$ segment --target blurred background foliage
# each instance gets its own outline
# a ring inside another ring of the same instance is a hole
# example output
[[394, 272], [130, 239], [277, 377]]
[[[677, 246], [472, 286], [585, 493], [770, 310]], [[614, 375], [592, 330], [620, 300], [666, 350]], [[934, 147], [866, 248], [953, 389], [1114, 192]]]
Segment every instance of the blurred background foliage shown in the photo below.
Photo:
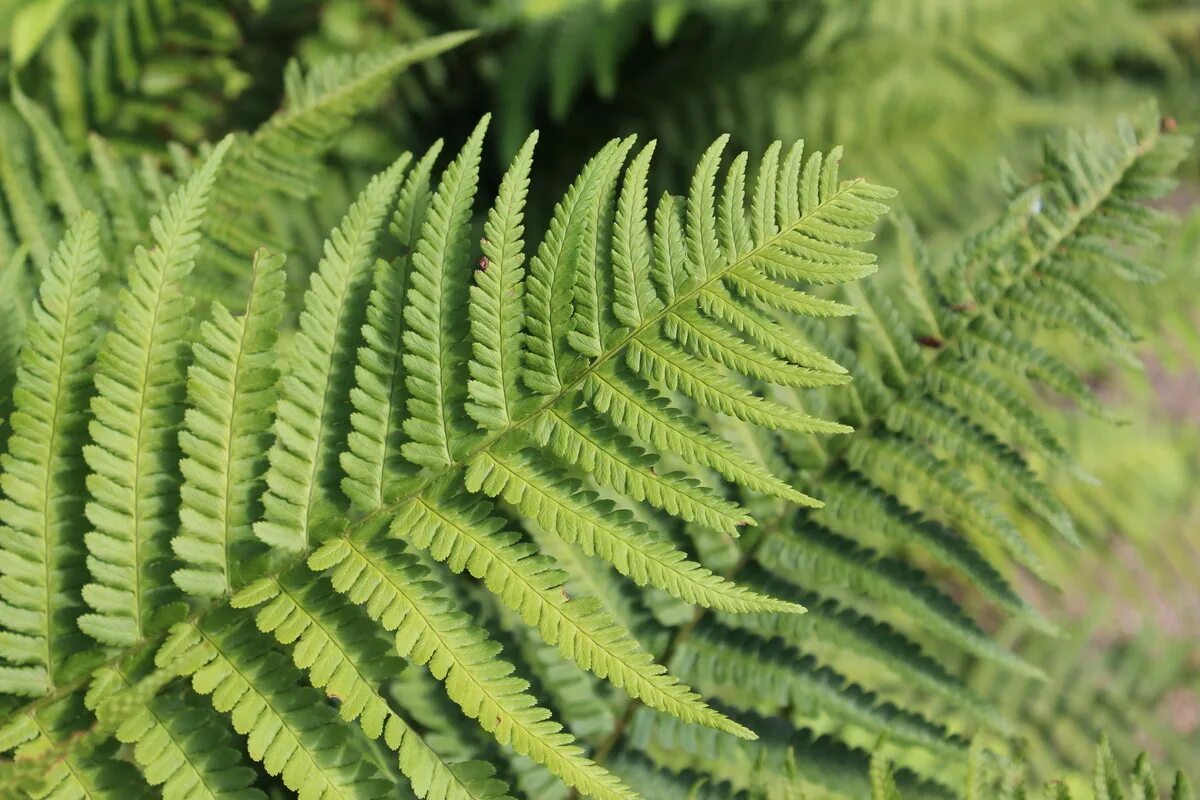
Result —
[[[0, 76], [50, 108], [72, 151], [85, 154], [90, 130], [149, 165], [171, 157], [163, 142], [197, 145], [232, 129], [253, 129], [279, 106], [286, 60], [297, 53], [303, 65], [467, 26], [482, 29], [482, 38], [403, 77], [381, 108], [361, 118], [328, 158], [320, 196], [293, 205], [288, 223], [315, 254], [323, 232], [370, 174], [402, 147], [424, 148], [430, 129], [455, 142], [488, 110], [495, 116], [493, 171], [505, 163], [531, 128], [543, 130], [536, 179], [564, 185], [585, 153], [617, 134], [659, 138], [664, 161], [657, 178], [678, 185], [705, 145], [726, 130], [737, 148], [759, 151], [774, 139], [806, 138], [816, 147], [844, 144], [849, 167], [900, 189], [902, 205], [934, 254], [998, 205], [1003, 171], [1025, 174], [1045, 135], [1098, 120], [1157, 96], [1172, 125], [1190, 125], [1200, 109], [1200, 3], [1190, 0], [386, 0], [0, 0]], [[976, 688], [1004, 710], [1015, 725], [1010, 748], [1025, 755], [1037, 780], [1072, 772], [1081, 781], [1102, 728], [1125, 763], [1142, 748], [1164, 763], [1193, 767], [1200, 759], [1200, 369], [1200, 269], [1200, 171], [1194, 158], [1172, 203], [1186, 217], [1161, 260], [1162, 282], [1125, 294], [1143, 334], [1131, 362], [1112, 370], [1098, 352], [1089, 379], [1118, 409], [1114, 421], [1067, 413], [1058, 431], [1089, 476], [1050, 473], [1090, 545], [1081, 552], [1042, 547], [1056, 590], [1030, 580], [1026, 589], [1061, 630], [1059, 637], [1008, 627], [1000, 634], [1051, 676], [1047, 682], [1024, 681], [980, 665], [967, 665]], [[36, 146], [20, 117], [0, 113], [7, 176], [44, 181], [16, 154]], [[886, 234], [880, 281], [898, 273], [904, 241]], [[1087, 364], [1090, 354], [1076, 351], [1072, 361]]]

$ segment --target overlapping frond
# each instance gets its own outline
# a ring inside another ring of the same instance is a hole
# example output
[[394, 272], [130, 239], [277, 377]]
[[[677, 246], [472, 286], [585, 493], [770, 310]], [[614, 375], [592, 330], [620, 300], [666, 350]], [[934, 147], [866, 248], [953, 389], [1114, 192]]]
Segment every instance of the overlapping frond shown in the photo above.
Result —
[[325, 246], [325, 254], [311, 280], [285, 377], [280, 388], [275, 427], [276, 439], [271, 449], [263, 518], [254, 524], [254, 532], [266, 544], [291, 552], [303, 551], [309, 541], [314, 515], [331, 509], [332, 495], [340, 490], [336, 470], [338, 450], [344, 441], [349, 417], [344, 401], [351, 381], [370, 283], [376, 243], [409, 159], [407, 154], [370, 182]]

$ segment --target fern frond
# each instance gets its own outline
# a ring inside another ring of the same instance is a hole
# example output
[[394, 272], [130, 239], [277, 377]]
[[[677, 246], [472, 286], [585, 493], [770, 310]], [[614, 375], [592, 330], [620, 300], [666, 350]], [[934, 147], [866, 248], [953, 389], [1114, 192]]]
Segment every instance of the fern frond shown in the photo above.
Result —
[[317, 191], [316, 179], [321, 166], [320, 157], [332, 148], [359, 113], [377, 103], [393, 80], [412, 65], [437, 56], [473, 38], [472, 32], [455, 32], [392, 47], [386, 51], [331, 58], [318, 63], [305, 75], [297, 61], [290, 61], [284, 76], [285, 104], [251, 135], [239, 140], [227, 163], [215, 201], [210, 234], [236, 258], [249, 258], [250, 250], [262, 244], [254, 212], [262, 211], [265, 198], [276, 195], [298, 199], [308, 198]]
[[849, 725], [875, 736], [886, 735], [897, 742], [914, 744], [948, 759], [961, 758], [968, 744], [920, 714], [882, 701], [875, 695], [852, 683], [839, 673], [777, 640], [767, 640], [745, 631], [738, 631], [704, 620], [678, 652], [673, 664], [679, 673], [713, 696], [767, 713], [787, 712], [795, 719], [812, 719], [827, 715], [842, 725]]
[[552, 395], [563, 391], [568, 359], [572, 354], [567, 345], [576, 271], [584, 267], [578, 263], [577, 252], [581, 245], [592, 205], [598, 202], [600, 183], [610, 161], [617, 157], [618, 143], [610, 142], [602, 151], [590, 160], [555, 208], [545, 236], [531, 260], [526, 285], [526, 346], [522, 378], [529, 389], [540, 395]]
[[707, 709], [700, 698], [667, 674], [592, 598], [567, 599], [561, 590], [566, 577], [547, 556], [539, 555], [516, 535], [502, 531], [502, 521], [491, 515], [487, 502], [462, 500], [460, 495], [450, 494], [449, 498], [417, 501], [399, 513], [392, 522], [392, 535], [408, 540], [457, 572], [468, 571], [529, 625], [535, 628], [547, 643], [557, 647], [565, 656], [647, 704], [685, 720], [722, 729], [750, 739], [754, 735]]
[[753, 522], [744, 510], [682, 473], [657, 474], [653, 457], [610, 426], [594, 422], [591, 416], [578, 411], [564, 413], [554, 409], [540, 416], [532, 435], [539, 444], [551, 450], [566, 463], [578, 465], [600, 484], [639, 501], [643, 500], [674, 515], [735, 536], [740, 526]]
[[0, 107], [0, 131], [3, 135], [3, 145], [0, 149], [0, 187], [15, 231], [28, 250], [34, 264], [39, 269], [46, 269], [59, 236], [59, 227], [52, 218], [51, 210], [43, 199], [32, 166], [32, 161], [27, 132], [19, 117], [9, 107]]
[[961, 678], [924, 651], [920, 644], [891, 626], [863, 614], [830, 598], [824, 598], [769, 575], [759, 567], [753, 565], [740, 574], [741, 582], [767, 595], [804, 605], [808, 612], [803, 615], [746, 615], [722, 613], [717, 616], [724, 625], [752, 630], [766, 637], [776, 637], [806, 652], [825, 644], [839, 652], [860, 657], [958, 708], [962, 708], [982, 724], [1006, 732], [1012, 728], [1012, 722], [1004, 718], [996, 707], [985, 700]]
[[103, 215], [103, 207], [97, 194], [92, 187], [91, 180], [76, 164], [67, 144], [44, 110], [14, 85], [13, 103], [25, 121], [31, 131], [43, 174], [53, 188], [53, 197], [64, 219], [73, 220], [85, 211]]
[[349, 395], [355, 410], [351, 417], [352, 430], [340, 463], [346, 475], [341, 488], [355, 504], [368, 511], [382, 506], [385, 481], [411, 470], [412, 465], [401, 457], [404, 440], [403, 421], [407, 406], [407, 389], [403, 373], [403, 345], [402, 340], [403, 306], [412, 270], [411, 256], [431, 201], [430, 174], [442, 146], [440, 142], [432, 146], [406, 176], [389, 229], [396, 243], [404, 252], [390, 262], [382, 260], [376, 263], [374, 285], [369, 296], [366, 320], [363, 329], [364, 346], [359, 347], [354, 386]]
[[332, 474], [350, 415], [344, 411], [341, 395], [348, 390], [371, 277], [370, 270], [378, 237], [410, 157], [406, 154], [373, 180], [363, 191], [329, 241], [308, 289], [287, 373], [281, 385], [275, 422], [276, 440], [271, 449], [263, 518], [254, 524], [254, 532], [264, 543], [288, 552], [302, 552], [308, 543], [315, 517], [332, 511], [331, 501], [339, 486]]
[[470, 369], [472, 379], [468, 386], [471, 399], [466, 408], [474, 420], [485, 428], [496, 430], [505, 428], [516, 415], [525, 393], [520, 381], [521, 333], [524, 323], [524, 270], [523, 211], [528, 190], [533, 153], [537, 138], [536, 133], [530, 135], [505, 175], [495, 202], [484, 226], [483, 255], [475, 272], [475, 284], [471, 289], [470, 312], [473, 353]]
[[253, 522], [258, 517], [264, 459], [273, 402], [273, 388], [279, 373], [274, 365], [277, 329], [283, 313], [284, 287], [283, 257], [260, 251], [256, 256], [245, 314], [235, 317], [219, 304], [213, 304], [212, 319], [201, 324], [199, 340], [193, 345], [193, 361], [188, 374], [188, 406], [179, 440], [183, 454], [180, 519], [181, 529], [172, 541], [173, 552], [188, 566], [175, 572], [173, 578], [182, 590], [193, 596], [216, 597], [227, 593], [239, 584], [238, 575], [254, 552]]
[[546, 530], [580, 547], [586, 554], [599, 556], [640, 585], [650, 584], [693, 604], [740, 613], [793, 612], [802, 610], [790, 603], [783, 603], [732, 584], [692, 561], [668, 541], [655, 534], [629, 512], [585, 490], [577, 481], [541, 467], [534, 452], [524, 451], [514, 454], [482, 454], [466, 475], [468, 487], [492, 496], [501, 496]]
[[85, 406], [90, 390], [90, 369], [96, 353], [97, 288], [101, 262], [97, 218], [89, 212], [71, 226], [46, 269], [29, 324], [15, 382], [15, 407], [7, 452], [0, 459], [0, 524], [0, 597], [3, 603], [0, 655], [8, 665], [0, 669], [0, 690], [34, 696], [53, 690], [68, 656], [85, 648], [73, 621], [82, 604], [79, 593], [86, 574], [82, 557], [82, 447], [86, 437]]
[[775, 536], [763, 544], [758, 562], [772, 572], [803, 585], [839, 585], [901, 609], [916, 622], [963, 648], [984, 658], [1008, 665], [1016, 671], [1036, 674], [1037, 670], [1006, 650], [989, 636], [950, 599], [928, 582], [925, 576], [898, 559], [883, 557], [846, 539], [809, 524], [786, 539]]
[[116, 740], [132, 747], [132, 755], [148, 785], [160, 788], [164, 800], [203, 800], [221, 798], [233, 800], [263, 800], [265, 793], [251, 787], [256, 773], [243, 763], [241, 755], [234, 747], [233, 739], [213, 709], [197, 705], [193, 699], [167, 695], [148, 698], [140, 695], [140, 688], [118, 669], [104, 668], [95, 673], [87, 699], [101, 720], [114, 726]]
[[223, 612], [207, 619], [203, 627], [188, 622], [175, 626], [155, 657], [160, 667], [189, 677], [194, 692], [210, 697], [214, 709], [229, 716], [234, 729], [247, 739], [247, 752], [271, 775], [279, 776], [287, 787], [302, 796], [371, 800], [387, 796], [389, 786], [362, 751], [339, 735], [332, 710], [321, 704], [315, 692], [295, 686], [294, 673], [279, 654], [268, 648], [269, 641], [244, 621]]
[[258, 628], [292, 649], [293, 663], [308, 674], [310, 683], [338, 702], [339, 717], [346, 722], [358, 722], [369, 739], [381, 738], [399, 757], [399, 767], [419, 797], [431, 800], [500, 800], [507, 795], [503, 782], [493, 779], [494, 768], [479, 762], [449, 764], [380, 696], [378, 687], [402, 670], [403, 663], [365, 615], [324, 583], [313, 583], [309, 573], [299, 570], [295, 579], [265, 580], [249, 587], [233, 601], [234, 608], [267, 603], [255, 614]]
[[232, 140], [225, 139], [202, 166], [168, 201], [153, 224], [155, 250], [137, 249], [122, 294], [121, 310], [100, 351], [90, 432], [94, 443], [83, 450], [91, 471], [87, 483], [91, 496], [86, 515], [95, 529], [87, 534], [88, 565], [93, 581], [83, 588], [83, 597], [96, 612], [80, 616], [79, 627], [105, 645], [129, 646], [154, 630], [176, 608], [169, 604], [178, 595], [165, 570], [177, 499], [170, 480], [177, 467], [171, 456], [177, 452], [176, 434], [184, 385], [184, 353], [191, 300], [179, 293], [180, 283], [191, 270], [199, 244], [199, 226], [218, 167]]
[[446, 170], [431, 203], [412, 260], [412, 275], [404, 312], [407, 328], [404, 334], [406, 378], [409, 416], [403, 425], [410, 440], [404, 447], [404, 456], [414, 464], [442, 469], [454, 461], [464, 433], [453, 412], [461, 401], [466, 379], [459, 375], [467, 340], [463, 333], [452, 328], [468, 317], [468, 230], [470, 212], [477, 187], [482, 145], [487, 117], [477, 127], [458, 156]]

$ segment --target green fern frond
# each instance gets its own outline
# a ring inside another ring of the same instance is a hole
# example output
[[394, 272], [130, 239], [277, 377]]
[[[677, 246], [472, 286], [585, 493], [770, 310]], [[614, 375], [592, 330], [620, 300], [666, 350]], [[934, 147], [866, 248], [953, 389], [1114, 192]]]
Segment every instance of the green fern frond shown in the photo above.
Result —
[[236, 575], [245, 571], [246, 560], [254, 555], [253, 523], [259, 512], [264, 453], [272, 415], [273, 389], [279, 373], [274, 365], [277, 330], [283, 313], [284, 287], [283, 257], [261, 251], [256, 255], [247, 306], [242, 316], [235, 317], [219, 304], [213, 304], [212, 319], [202, 323], [188, 375], [188, 408], [179, 442], [183, 453], [180, 519], [181, 529], [171, 542], [175, 553], [187, 566], [172, 575], [179, 588], [192, 596], [221, 597], [240, 583]]
[[87, 483], [91, 497], [86, 514], [94, 529], [86, 535], [91, 582], [83, 590], [83, 597], [96, 612], [80, 616], [79, 627], [105, 645], [129, 647], [162, 624], [163, 617], [180, 609], [170, 604], [178, 595], [166, 571], [176, 492], [173, 477], [177, 472], [177, 429], [185, 380], [184, 359], [190, 299], [179, 294], [180, 283], [192, 269], [200, 239], [199, 228], [216, 172], [232, 141], [226, 138], [187, 183], [169, 199], [151, 226], [156, 240], [154, 250], [137, 249], [122, 294], [122, 308], [101, 349], [98, 360], [90, 444], [83, 450], [91, 471]]
[[406, 299], [404, 345], [409, 417], [403, 423], [409, 439], [402, 452], [413, 463], [435, 469], [444, 468], [456, 460], [464, 433], [461, 425], [456, 425], [454, 411], [462, 401], [462, 389], [467, 381], [458, 374], [467, 338], [452, 328], [467, 318], [469, 261], [467, 256], [470, 213], [477, 187], [483, 137], [488, 123], [486, 117], [477, 127], [458, 156], [446, 170], [431, 201], [412, 259], [412, 276]]
[[79, 546], [82, 541], [82, 447], [87, 434], [83, 409], [91, 386], [89, 371], [96, 353], [97, 288], [100, 270], [98, 219], [86, 213], [68, 231], [46, 269], [27, 330], [23, 352], [15, 378], [15, 407], [7, 452], [0, 458], [2, 499], [0, 503], [0, 596], [3, 600], [3, 630], [0, 634], [0, 653], [8, 664], [0, 671], [1, 687], [5, 692], [36, 696], [54, 689], [68, 657], [83, 648], [74, 620], [81, 607], [79, 593], [86, 573]]
[[410, 159], [406, 153], [365, 188], [325, 247], [325, 255], [311, 279], [288, 369], [280, 389], [275, 425], [276, 439], [271, 449], [263, 518], [254, 524], [254, 532], [265, 544], [290, 552], [302, 552], [307, 545], [316, 515], [329, 512], [332, 495], [338, 491], [338, 481], [332, 474], [350, 417], [340, 405], [347, 386], [351, 383], [356, 349], [371, 279], [370, 268], [386, 216]]
[[567, 784], [598, 798], [627, 798], [631, 796], [616, 778], [583, 756], [580, 748], [525, 691], [526, 682], [511, 675], [512, 665], [496, 659], [500, 648], [461, 612], [453, 610], [440, 594], [438, 583], [403, 550], [378, 544], [364, 547], [343, 538], [326, 543], [308, 559], [313, 570], [329, 570], [332, 586], [364, 609], [387, 630], [395, 632], [399, 655], [425, 665], [444, 684], [449, 695], [464, 711], [500, 742], [546, 766]]

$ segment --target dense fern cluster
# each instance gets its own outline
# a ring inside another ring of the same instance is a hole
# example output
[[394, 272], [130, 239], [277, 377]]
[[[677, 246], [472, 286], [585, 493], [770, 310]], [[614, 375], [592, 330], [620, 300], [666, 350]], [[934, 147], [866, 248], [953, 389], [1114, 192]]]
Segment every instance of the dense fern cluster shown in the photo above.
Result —
[[1015, 571], [1040, 572], [1029, 516], [1064, 547], [1079, 544], [1069, 515], [1033, 465], [1076, 469], [1030, 387], [1033, 381], [1098, 414], [1101, 403], [1041, 334], [1073, 334], [1109, 356], [1126, 356], [1131, 327], [1100, 274], [1141, 282], [1155, 277], [1139, 257], [1168, 217], [1149, 205], [1169, 190], [1190, 142], [1153, 109], [1049, 146], [1033, 181], [1006, 176], [1006, 210], [943, 261], [932, 258], [902, 219], [892, 292], [869, 280], [877, 261], [869, 243], [895, 192], [840, 170], [841, 154], [778, 141], [728, 155], [730, 136], [706, 146], [681, 194], [652, 191], [661, 142], [616, 138], [601, 145], [563, 191], [534, 172], [542, 141], [528, 134], [491, 192], [482, 180], [490, 117], [478, 122], [451, 158], [440, 139], [420, 153], [400, 153], [364, 184], [317, 247], [311, 229], [355, 171], [334, 176], [328, 161], [406, 69], [466, 42], [470, 34], [446, 35], [286, 70], [284, 106], [255, 128], [150, 159], [93, 133], [86, 149], [16, 82], [0, 168], [5, 213], [0, 219], [0, 394], [5, 450], [0, 463], [0, 795], [19, 797], [261, 797], [285, 789], [302, 798], [831, 797], [952, 797], [965, 779], [989, 792], [1009, 766], [1005, 749], [987, 745], [1016, 728], [954, 665], [964, 654], [1024, 677], [1039, 671], [990, 634], [968, 607], [1053, 630], [1012, 585]]

